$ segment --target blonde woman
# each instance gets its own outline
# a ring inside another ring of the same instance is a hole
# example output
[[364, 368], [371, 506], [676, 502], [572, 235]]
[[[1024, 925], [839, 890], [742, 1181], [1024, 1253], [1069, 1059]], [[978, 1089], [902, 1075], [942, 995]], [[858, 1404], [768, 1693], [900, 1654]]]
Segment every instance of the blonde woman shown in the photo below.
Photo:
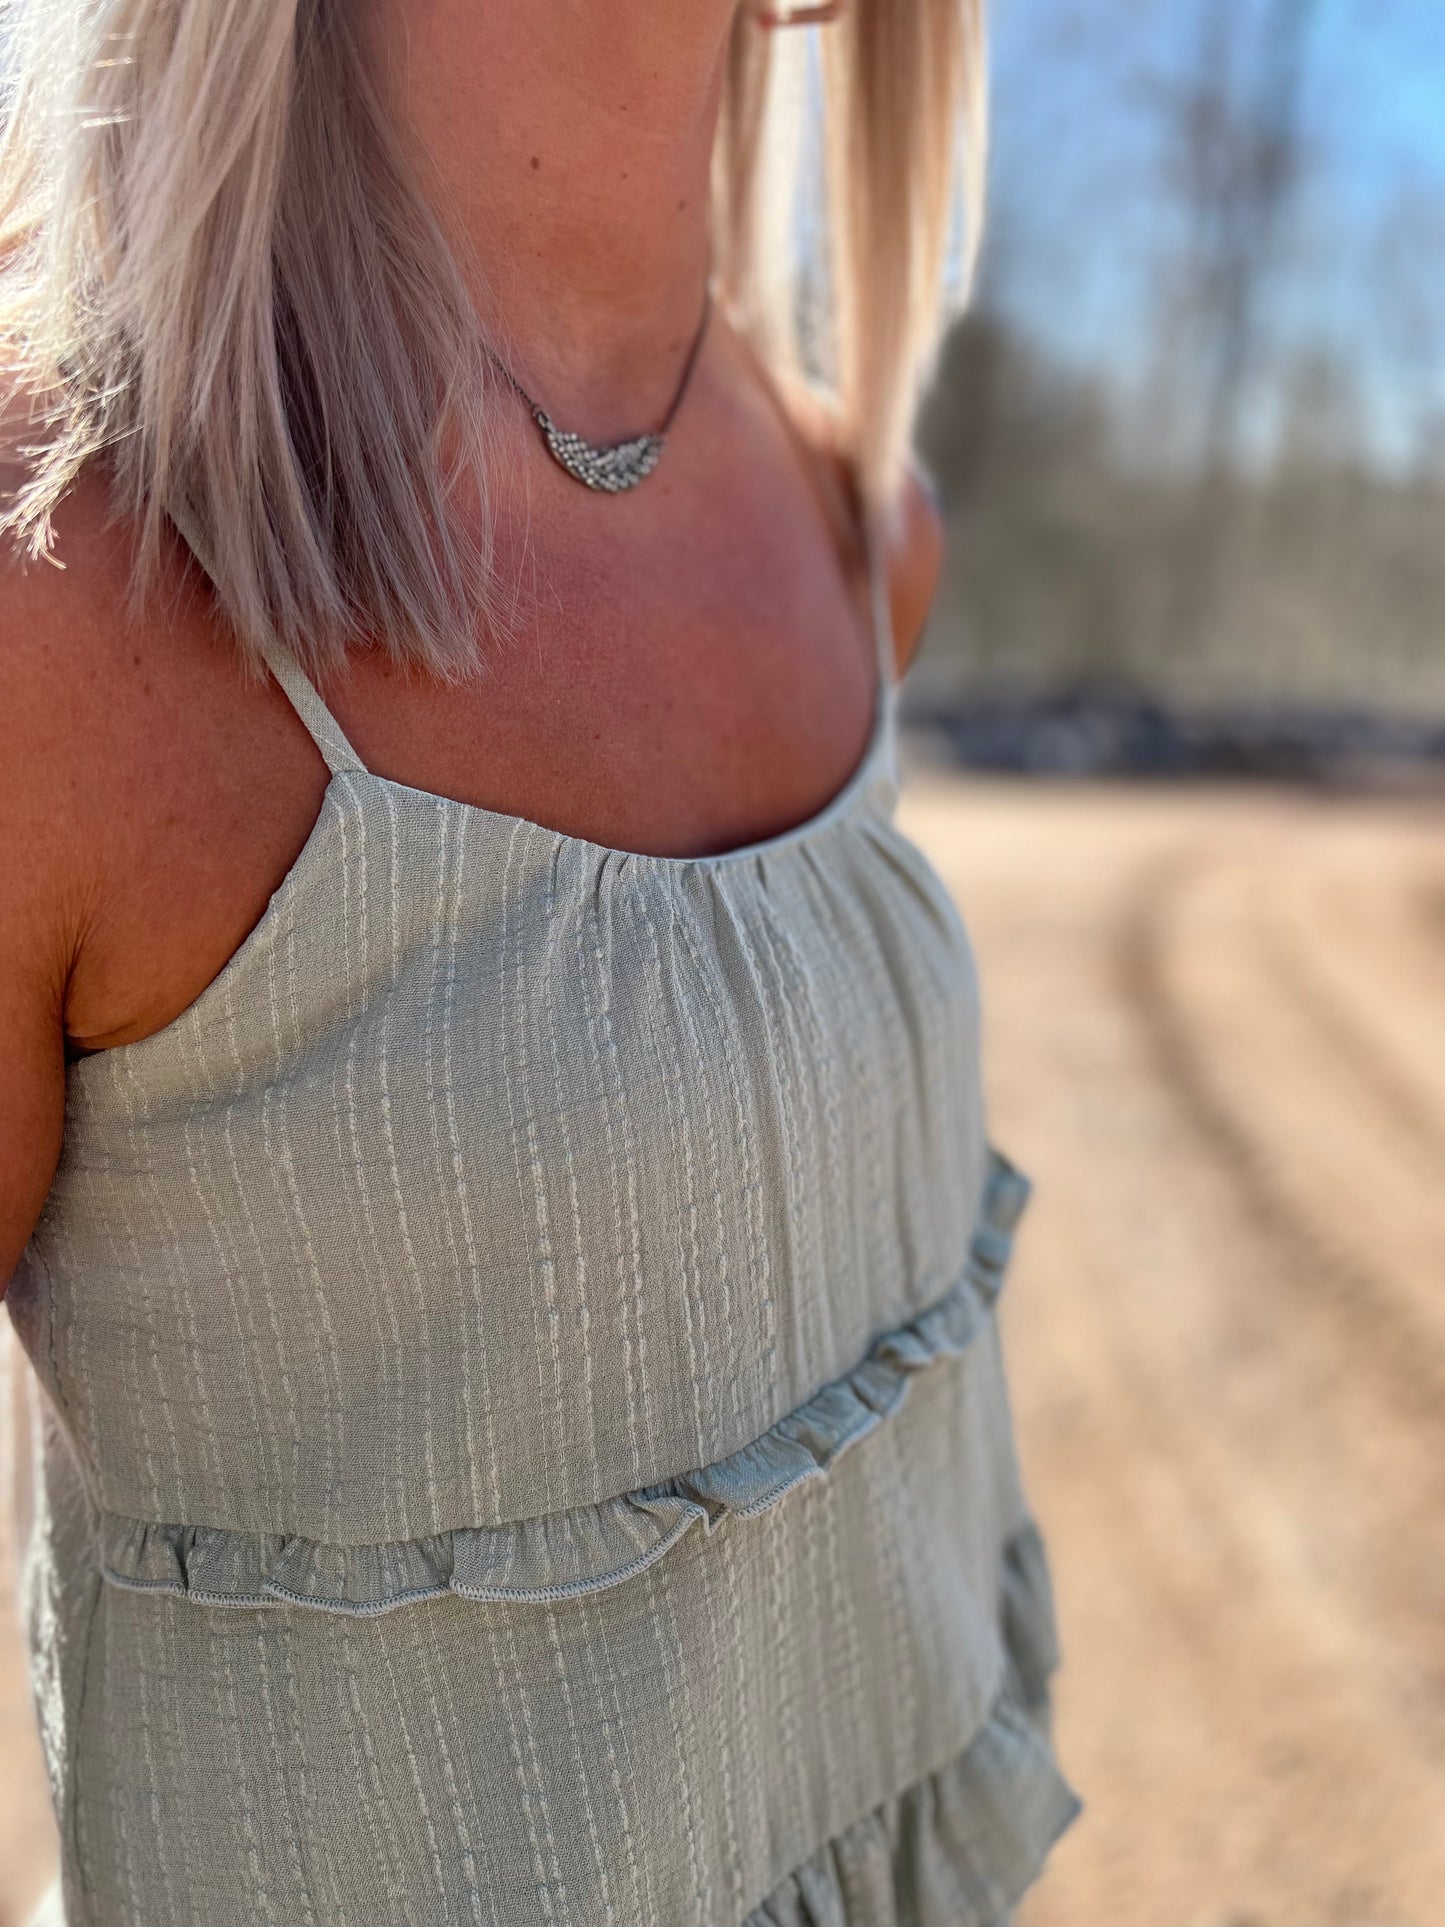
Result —
[[[739, 1927], [956, 1927], [1004, 1920], [1079, 1807], [1049, 1747], [1054, 1630], [1045, 1553], [1019, 1481], [993, 1307], [1029, 1181], [985, 1132], [972, 953], [942, 882], [895, 824], [894, 695], [935, 582], [939, 530], [902, 439], [942, 315], [962, 153], [977, 203], [981, 31], [967, 0], [853, 0], [794, 19], [734, 1], [22, 0], [11, 6], [0, 308], [12, 385], [0, 784], [0, 1277], [38, 1382], [40, 1486], [23, 1599], [63, 1858], [52, 1914], [80, 1927]], [[807, 47], [819, 52], [825, 145], [806, 144]], [[827, 221], [809, 247], [794, 183], [823, 180]]]

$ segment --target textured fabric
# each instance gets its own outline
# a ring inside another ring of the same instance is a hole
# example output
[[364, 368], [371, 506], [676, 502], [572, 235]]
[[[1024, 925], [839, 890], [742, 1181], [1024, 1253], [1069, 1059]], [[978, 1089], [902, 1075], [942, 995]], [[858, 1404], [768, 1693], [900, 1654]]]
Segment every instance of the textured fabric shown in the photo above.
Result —
[[1056, 1659], [1046, 1559], [1019, 1480], [993, 1306], [1030, 1183], [985, 1135], [974, 959], [945, 887], [895, 824], [894, 699], [881, 572], [874, 566], [877, 714], [864, 760], [833, 802], [797, 830], [709, 859], [643, 857], [371, 775], [290, 660], [273, 665], [333, 769], [317, 824], [258, 924], [209, 988], [158, 1034], [71, 1065], [60, 1168], [6, 1302], [48, 1400], [24, 1595], [42, 1734], [62, 1831], [64, 1908], [71, 1926], [427, 1927], [456, 1920], [498, 1927], [940, 1927], [1004, 1915], [1079, 1807], [1048, 1747], [1047, 1679]]

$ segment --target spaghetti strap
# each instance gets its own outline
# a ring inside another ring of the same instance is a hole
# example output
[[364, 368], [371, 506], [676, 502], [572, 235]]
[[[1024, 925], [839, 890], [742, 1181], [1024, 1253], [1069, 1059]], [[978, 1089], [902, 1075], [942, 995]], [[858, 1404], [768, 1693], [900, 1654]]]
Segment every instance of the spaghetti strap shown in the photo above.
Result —
[[[260, 645], [262, 656], [334, 775], [347, 771], [367, 773], [366, 767], [289, 648], [278, 640]], [[203, 570], [211, 574], [209, 551], [198, 522], [184, 503], [177, 501], [167, 505], [167, 514]]]
[[289, 648], [278, 640], [262, 644], [262, 652], [269, 667], [334, 775], [346, 772], [367, 773], [367, 769], [329, 709]]

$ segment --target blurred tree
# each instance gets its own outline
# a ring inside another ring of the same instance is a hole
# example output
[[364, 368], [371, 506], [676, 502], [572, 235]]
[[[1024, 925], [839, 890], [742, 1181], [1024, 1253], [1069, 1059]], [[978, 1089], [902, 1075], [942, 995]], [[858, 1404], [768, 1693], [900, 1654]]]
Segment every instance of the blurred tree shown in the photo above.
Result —
[[[1445, 274], [1445, 203], [1414, 180], [1382, 174], [1354, 211], [1353, 242], [1371, 297], [1342, 307], [1337, 155], [1326, 168], [1319, 127], [1305, 111], [1311, 67], [1327, 13], [1315, 0], [1138, 0], [1129, 18], [1168, 17], [1173, 31], [1137, 55], [1083, 0], [1032, 0], [1025, 77], [1054, 72], [1047, 143], [1014, 138], [1001, 151], [1031, 171], [1000, 182], [976, 307], [948, 339], [917, 426], [919, 448], [939, 483], [951, 527], [948, 563], [917, 680], [925, 689], [988, 693], [1106, 676], [1185, 702], [1226, 698], [1353, 701], [1445, 712], [1445, 655], [1437, 637], [1445, 595]], [[1080, 144], [1059, 131], [1058, 76], [1089, 73], [1089, 112], [1129, 163], [1108, 176], [1110, 194], [1133, 190], [1131, 209], [1099, 206], [1091, 246], [1131, 254], [1104, 278], [1131, 333], [1077, 341], [1069, 303], [1084, 292], [1089, 259], [1056, 168], [1077, 168]], [[1048, 70], [1054, 23], [1069, 60]], [[1000, 99], [999, 118], [1028, 113], [1029, 100]]]

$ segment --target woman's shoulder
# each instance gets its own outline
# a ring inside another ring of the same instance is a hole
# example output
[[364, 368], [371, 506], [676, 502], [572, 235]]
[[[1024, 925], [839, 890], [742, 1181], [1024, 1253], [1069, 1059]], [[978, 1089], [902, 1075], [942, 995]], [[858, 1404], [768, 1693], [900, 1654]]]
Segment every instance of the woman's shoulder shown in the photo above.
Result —
[[[897, 652], [897, 673], [901, 678], [913, 658], [940, 581], [945, 551], [944, 521], [935, 485], [916, 455], [909, 450], [902, 465], [897, 486], [883, 517], [892, 626]], [[789, 407], [799, 428], [819, 462], [856, 516], [858, 489], [851, 461], [842, 443], [837, 413], [826, 394], [800, 384], [789, 397]]]
[[[91, 747], [105, 696], [87, 656], [81, 605], [105, 592], [85, 582], [86, 566], [62, 568], [43, 558], [29, 560], [8, 537], [0, 558], [0, 904], [0, 1163], [8, 1177], [0, 1201], [0, 1293], [4, 1290], [43, 1201], [59, 1151], [64, 1099], [63, 1050], [66, 999], [91, 925], [101, 879], [83, 826], [102, 820], [101, 777]], [[0, 467], [0, 487], [9, 493], [25, 479], [16, 462]]]
[[[124, 620], [129, 574], [127, 540], [110, 515], [101, 480], [83, 475], [70, 489], [53, 516], [50, 545], [33, 555], [9, 532], [0, 541], [0, 735], [0, 806], [8, 819], [18, 807], [38, 826], [50, 825], [46, 841], [53, 868], [66, 832], [85, 822], [93, 800], [98, 808], [112, 762], [110, 751], [122, 735], [132, 706], [127, 693], [156, 672], [146, 653], [164, 645], [159, 635], [146, 640]], [[0, 464], [0, 485], [9, 495], [24, 479], [14, 458]]]
[[944, 521], [933, 481], [912, 454], [904, 466], [896, 512], [890, 526], [888, 565], [891, 608], [901, 676], [916, 651], [941, 578], [945, 549]]
[[[0, 536], [0, 889], [22, 957], [10, 959], [60, 986], [63, 1020], [72, 1035], [89, 1035], [94, 1002], [106, 1003], [118, 942], [191, 875], [221, 822], [243, 818], [247, 743], [256, 735], [264, 750], [269, 692], [246, 689], [239, 654], [217, 628], [176, 544], [167, 548], [157, 580], [141, 602], [132, 597], [133, 528], [114, 509], [105, 476], [83, 471], [53, 513], [53, 548], [33, 557], [11, 533]], [[0, 475], [0, 486], [15, 487], [14, 471]]]
[[[66, 851], [69, 832], [87, 814], [87, 797], [100, 783], [107, 719], [114, 715], [112, 666], [105, 660], [115, 633], [104, 617], [123, 593], [123, 580], [104, 552], [113, 545], [93, 484], [78, 483], [54, 517], [53, 544], [33, 555], [9, 532], [0, 541], [0, 821], [4, 826], [7, 893], [24, 884], [14, 867], [23, 864], [35, 885], [53, 892], [69, 869]], [[13, 454], [0, 462], [0, 487], [10, 499], [26, 480], [23, 465]]]

